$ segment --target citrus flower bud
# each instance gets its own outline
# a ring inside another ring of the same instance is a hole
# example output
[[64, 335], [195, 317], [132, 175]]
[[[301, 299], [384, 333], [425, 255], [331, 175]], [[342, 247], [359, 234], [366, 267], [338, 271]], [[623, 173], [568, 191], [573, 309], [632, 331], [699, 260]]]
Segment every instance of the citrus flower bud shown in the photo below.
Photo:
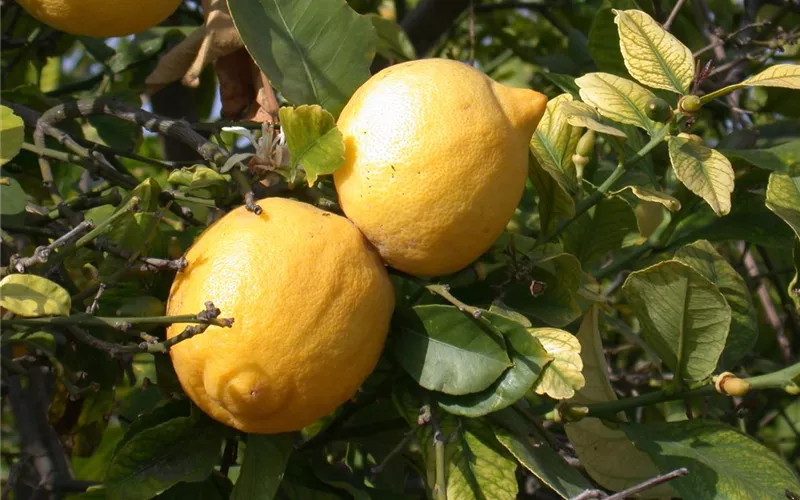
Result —
[[680, 112], [690, 114], [697, 113], [701, 109], [702, 105], [700, 97], [693, 95], [687, 95], [682, 97], [681, 97], [678, 103], [678, 108]]
[[576, 152], [579, 155], [586, 157], [591, 157], [593, 153], [594, 147], [595, 138], [596, 134], [594, 130], [588, 129], [583, 135], [580, 139], [577, 145]]
[[661, 123], [669, 122], [673, 117], [673, 111], [667, 102], [660, 98], [656, 97], [647, 102], [645, 109], [645, 113], [648, 118], [654, 121]]
[[744, 395], [749, 392], [751, 387], [748, 381], [740, 378], [730, 372], [724, 372], [716, 378], [715, 384], [715, 388], [719, 393], [735, 397], [739, 397]]

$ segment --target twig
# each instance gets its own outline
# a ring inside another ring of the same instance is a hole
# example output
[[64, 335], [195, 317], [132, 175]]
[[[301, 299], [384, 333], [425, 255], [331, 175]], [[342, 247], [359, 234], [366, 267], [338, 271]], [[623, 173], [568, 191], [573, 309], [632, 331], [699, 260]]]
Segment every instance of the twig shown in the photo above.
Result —
[[88, 314], [95, 314], [99, 307], [99, 302], [100, 298], [106, 289], [106, 284], [101, 283], [98, 288], [97, 292], [91, 304], [87, 307], [86, 312]]
[[34, 250], [34, 254], [29, 257], [12, 256], [9, 265], [19, 273], [24, 273], [26, 269], [37, 264], [43, 264], [47, 262], [52, 251], [67, 244], [73, 239], [85, 232], [92, 229], [94, 225], [89, 221], [83, 221], [74, 228], [48, 245], [38, 247]]
[[634, 495], [656, 487], [662, 484], [677, 478], [685, 476], [689, 474], [689, 470], [685, 468], [680, 468], [668, 473], [654, 477], [625, 490], [619, 492], [608, 497], [604, 491], [594, 489], [587, 490], [571, 499], [572, 500], [590, 500], [594, 499], [611, 500], [623, 500]]
[[394, 458], [406, 448], [415, 435], [418, 430], [421, 426], [420, 424], [416, 424], [404, 434], [402, 438], [383, 459], [380, 463], [370, 469], [370, 473], [374, 476], [380, 474], [391, 461]]
[[686, 0], [678, 0], [666, 21], [664, 22], [663, 27], [666, 31], [669, 31], [671, 26], [675, 20], [681, 8], [685, 4]]
[[447, 479], [446, 470], [447, 466], [446, 457], [446, 441], [437, 420], [433, 407], [429, 405], [430, 409], [430, 423], [433, 429], [433, 440], [435, 456], [435, 485], [433, 490], [435, 500], [447, 500]]

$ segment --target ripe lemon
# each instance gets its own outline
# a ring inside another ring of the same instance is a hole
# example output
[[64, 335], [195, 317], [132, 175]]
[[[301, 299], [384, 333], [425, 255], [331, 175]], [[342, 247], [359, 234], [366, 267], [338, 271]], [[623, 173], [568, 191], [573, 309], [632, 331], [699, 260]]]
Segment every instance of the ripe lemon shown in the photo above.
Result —
[[[187, 252], [188, 267], [177, 275], [166, 308], [169, 315], [194, 314], [203, 310], [205, 301], [212, 301], [224, 317], [234, 317], [233, 328], [211, 327], [204, 332], [175, 345], [169, 352], [182, 387], [193, 402], [216, 420], [246, 432], [273, 433], [298, 430], [323, 417], [352, 396], [375, 367], [385, 341], [394, 304], [393, 289], [383, 262], [362, 234], [347, 219], [306, 204], [285, 199], [273, 198], [257, 202], [263, 211], [259, 216], [238, 207], [208, 228]], [[180, 334], [187, 324], [173, 324], [168, 330], [168, 338]]]
[[98, 37], [113, 37], [124, 36], [144, 31], [162, 22], [177, 9], [182, 0], [17, 0], [20, 5], [32, 16], [41, 22], [57, 29], [71, 34]]
[[479, 71], [461, 62], [433, 58], [402, 63], [380, 71], [357, 90], [340, 115], [337, 124], [344, 137], [346, 147], [345, 164], [333, 174], [342, 209], [377, 248], [384, 259], [395, 268], [420, 276], [442, 275], [460, 270], [470, 264], [491, 246], [511, 218], [523, 192], [527, 171], [529, 141], [545, 110], [547, 97], [532, 90], [511, 88], [495, 82]]

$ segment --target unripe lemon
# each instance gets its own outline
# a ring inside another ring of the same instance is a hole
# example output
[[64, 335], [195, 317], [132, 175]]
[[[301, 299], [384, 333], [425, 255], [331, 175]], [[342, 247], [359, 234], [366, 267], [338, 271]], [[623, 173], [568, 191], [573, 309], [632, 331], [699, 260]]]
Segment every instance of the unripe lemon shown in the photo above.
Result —
[[526, 179], [529, 141], [545, 110], [547, 97], [532, 90], [507, 87], [495, 82], [479, 71], [461, 62], [432, 58], [402, 63], [380, 71], [357, 90], [340, 115], [338, 125], [344, 137], [346, 152], [344, 165], [333, 174], [342, 209], [376, 247], [384, 259], [395, 268], [418, 276], [433, 276], [455, 272], [470, 264], [491, 246], [511, 218], [522, 195]]
[[[221, 310], [220, 318], [234, 317], [232, 328], [213, 327], [172, 347], [170, 353], [180, 383], [191, 400], [214, 419], [248, 433], [276, 433], [302, 429], [352, 397], [375, 366], [382, 350], [394, 304], [394, 292], [386, 270], [377, 253], [354, 225], [346, 219], [303, 203], [277, 197], [257, 202], [262, 209], [260, 216], [238, 207], [208, 228], [187, 252], [188, 267], [178, 274], [172, 287], [167, 307], [168, 315], [197, 314], [208, 300]], [[188, 324], [173, 324], [168, 330], [169, 339], [180, 334]]]
[[182, 0], [16, 0], [20, 5], [32, 16], [41, 22], [57, 29], [71, 34], [105, 38], [124, 36], [144, 31], [162, 22], [177, 9]]

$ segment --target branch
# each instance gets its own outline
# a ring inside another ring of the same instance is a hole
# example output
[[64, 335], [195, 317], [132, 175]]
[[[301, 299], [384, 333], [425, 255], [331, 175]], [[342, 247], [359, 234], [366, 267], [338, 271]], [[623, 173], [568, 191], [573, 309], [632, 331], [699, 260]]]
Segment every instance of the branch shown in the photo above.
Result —
[[672, 24], [675, 20], [681, 8], [685, 4], [686, 0], [678, 0], [671, 12], [668, 18], [663, 25], [664, 30], [669, 31]]
[[74, 228], [48, 245], [46, 246], [40, 246], [35, 249], [33, 255], [29, 257], [22, 257], [15, 255], [10, 258], [10, 266], [19, 273], [24, 273], [27, 268], [39, 264], [43, 264], [47, 262], [52, 251], [58, 248], [66, 245], [82, 233], [93, 228], [93, 223], [89, 221], [83, 221]]
[[689, 474], [689, 470], [685, 468], [680, 468], [668, 473], [654, 477], [627, 489], [610, 496], [606, 496], [605, 492], [598, 490], [587, 490], [573, 498], [572, 500], [588, 500], [592, 499], [615, 500], [623, 500], [646, 490], [654, 488], [662, 484], [677, 478], [685, 476]]

